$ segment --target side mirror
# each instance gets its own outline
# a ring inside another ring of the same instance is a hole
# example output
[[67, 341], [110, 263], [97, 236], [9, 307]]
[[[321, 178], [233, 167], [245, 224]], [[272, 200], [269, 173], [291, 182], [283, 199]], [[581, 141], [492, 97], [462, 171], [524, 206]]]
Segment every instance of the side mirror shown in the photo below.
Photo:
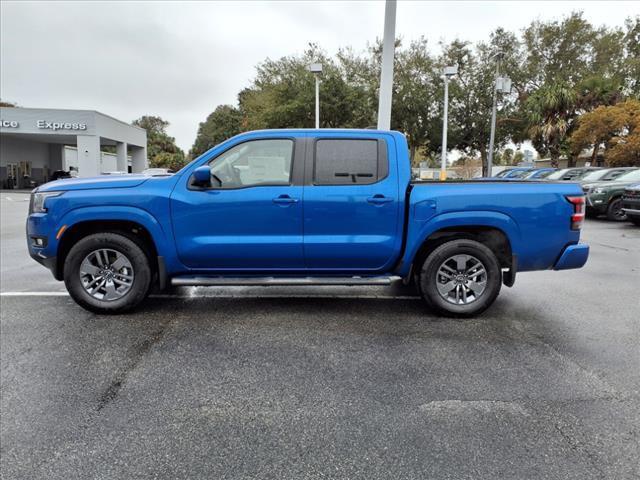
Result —
[[193, 181], [193, 185], [201, 187], [211, 187], [211, 170], [209, 166], [205, 165], [199, 167], [194, 170], [192, 175]]

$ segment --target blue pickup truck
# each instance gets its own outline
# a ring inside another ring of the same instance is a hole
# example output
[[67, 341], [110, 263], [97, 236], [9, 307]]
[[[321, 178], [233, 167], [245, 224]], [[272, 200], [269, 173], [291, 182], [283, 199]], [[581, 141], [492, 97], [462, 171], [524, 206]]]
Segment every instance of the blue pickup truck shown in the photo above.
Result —
[[585, 211], [584, 195], [578, 184], [528, 181], [410, 182], [411, 169], [405, 135], [389, 130], [261, 130], [238, 135], [216, 146], [173, 175], [161, 177], [126, 176], [56, 180], [33, 191], [26, 231], [30, 256], [50, 269], [56, 279], [63, 280], [72, 298], [84, 308], [101, 314], [128, 311], [145, 299], [151, 289], [163, 289], [169, 285], [384, 285], [396, 281], [414, 282], [429, 308], [448, 316], [473, 316], [493, 304], [503, 283], [512, 287], [517, 272], [581, 268], [587, 260], [589, 247], [578, 242]]

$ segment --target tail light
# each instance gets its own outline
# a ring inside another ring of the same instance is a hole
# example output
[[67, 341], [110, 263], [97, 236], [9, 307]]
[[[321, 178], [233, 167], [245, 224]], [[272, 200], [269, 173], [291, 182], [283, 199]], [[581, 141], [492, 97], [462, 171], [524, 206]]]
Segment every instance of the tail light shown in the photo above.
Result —
[[583, 225], [585, 217], [585, 208], [586, 208], [584, 196], [567, 196], [566, 198], [573, 206], [573, 213], [571, 216], [571, 230], [580, 230]]

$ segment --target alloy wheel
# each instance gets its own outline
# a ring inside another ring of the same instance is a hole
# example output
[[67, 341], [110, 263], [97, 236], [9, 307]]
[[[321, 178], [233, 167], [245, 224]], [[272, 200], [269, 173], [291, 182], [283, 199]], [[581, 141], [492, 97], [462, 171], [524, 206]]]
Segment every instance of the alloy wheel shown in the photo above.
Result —
[[94, 298], [103, 301], [112, 301], [117, 300], [125, 296], [130, 290], [132, 286], [134, 278], [134, 271], [130, 260], [122, 253], [112, 249], [99, 249], [93, 251], [86, 256], [80, 266], [79, 274], [82, 285], [86, 292]]
[[487, 272], [483, 263], [474, 256], [463, 254], [456, 254], [445, 260], [440, 266], [436, 274], [436, 283], [437, 289], [441, 297], [450, 303], [458, 305], [466, 305], [476, 301], [484, 292], [487, 286]]

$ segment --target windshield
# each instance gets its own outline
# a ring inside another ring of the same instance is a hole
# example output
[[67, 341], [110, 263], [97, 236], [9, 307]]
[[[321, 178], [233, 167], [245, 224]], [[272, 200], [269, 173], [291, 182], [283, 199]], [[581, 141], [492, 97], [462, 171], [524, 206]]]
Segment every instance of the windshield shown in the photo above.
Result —
[[541, 179], [549, 177], [553, 172], [554, 174], [554, 170], [547, 170], [543, 171], [539, 171], [531, 173], [527, 178], [537, 178]]
[[520, 171], [516, 171], [512, 173], [509, 177], [512, 178], [523, 178], [529, 174], [531, 172], [528, 170], [522, 170]]
[[506, 169], [508, 170], [504, 170], [495, 175], [495, 178], [501, 178], [505, 176], [511, 172], [511, 169]]
[[624, 182], [628, 182], [639, 181], [640, 179], [640, 169], [636, 170], [634, 170], [630, 172], [620, 176], [615, 179], [617, 181]]
[[609, 171], [607, 170], [597, 170], [589, 173], [583, 176], [582, 179], [586, 182], [597, 181], [599, 180], [606, 175]]
[[569, 170], [570, 169], [563, 169], [554, 172], [547, 176], [548, 179], [555, 180], [561, 179]]

